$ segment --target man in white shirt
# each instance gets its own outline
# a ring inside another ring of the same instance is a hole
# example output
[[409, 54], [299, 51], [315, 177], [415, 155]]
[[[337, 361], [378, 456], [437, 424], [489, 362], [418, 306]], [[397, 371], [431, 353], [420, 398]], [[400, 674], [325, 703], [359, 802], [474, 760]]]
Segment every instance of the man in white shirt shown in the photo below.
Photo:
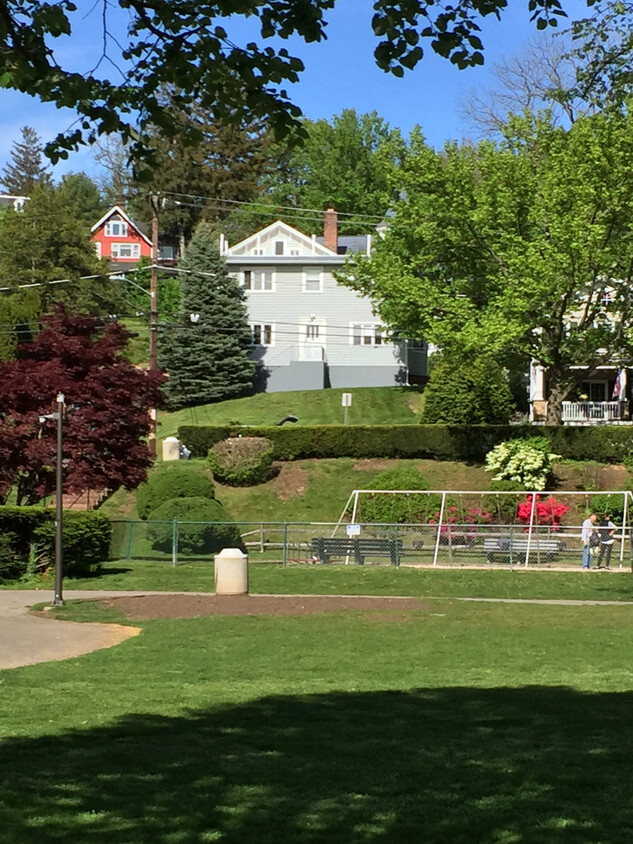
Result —
[[592, 513], [583, 521], [582, 526], [581, 539], [583, 547], [582, 558], [582, 569], [591, 569], [591, 551], [592, 537], [595, 531], [595, 524], [597, 520], [597, 514]]

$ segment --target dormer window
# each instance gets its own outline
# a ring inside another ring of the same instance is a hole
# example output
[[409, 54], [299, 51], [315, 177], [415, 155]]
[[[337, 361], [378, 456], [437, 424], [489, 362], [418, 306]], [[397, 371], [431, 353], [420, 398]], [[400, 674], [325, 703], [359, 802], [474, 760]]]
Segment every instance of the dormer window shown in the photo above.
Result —
[[120, 219], [114, 218], [105, 224], [105, 235], [108, 237], [128, 237], [128, 224]]
[[276, 241], [275, 244], [275, 255], [279, 256], [283, 256], [284, 254], [284, 242], [282, 241]]

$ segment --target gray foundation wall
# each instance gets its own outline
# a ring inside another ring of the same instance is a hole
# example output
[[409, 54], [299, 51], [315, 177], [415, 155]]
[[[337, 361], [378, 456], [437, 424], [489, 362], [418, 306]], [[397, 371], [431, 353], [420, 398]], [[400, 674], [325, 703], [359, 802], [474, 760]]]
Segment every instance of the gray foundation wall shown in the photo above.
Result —
[[367, 367], [352, 366], [346, 367], [328, 367], [323, 361], [295, 361], [288, 365], [263, 369], [256, 380], [256, 391], [261, 392], [278, 392], [304, 390], [315, 390], [329, 387], [336, 388], [344, 388], [407, 385], [406, 368], [397, 366]]
[[271, 367], [267, 370], [268, 374], [262, 391], [269, 392], [276, 392], [323, 389], [326, 384], [326, 364], [322, 361], [297, 361], [287, 366]]

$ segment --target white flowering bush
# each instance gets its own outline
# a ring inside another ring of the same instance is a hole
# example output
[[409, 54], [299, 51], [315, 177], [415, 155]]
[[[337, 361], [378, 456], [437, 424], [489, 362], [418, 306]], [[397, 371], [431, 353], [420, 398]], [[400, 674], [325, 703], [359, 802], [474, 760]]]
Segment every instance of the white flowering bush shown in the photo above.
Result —
[[493, 481], [510, 481], [520, 484], [527, 490], [544, 490], [552, 473], [554, 462], [561, 457], [549, 451], [549, 441], [544, 437], [535, 437], [527, 439], [514, 439], [501, 443], [493, 448], [486, 456], [485, 470], [493, 473]]

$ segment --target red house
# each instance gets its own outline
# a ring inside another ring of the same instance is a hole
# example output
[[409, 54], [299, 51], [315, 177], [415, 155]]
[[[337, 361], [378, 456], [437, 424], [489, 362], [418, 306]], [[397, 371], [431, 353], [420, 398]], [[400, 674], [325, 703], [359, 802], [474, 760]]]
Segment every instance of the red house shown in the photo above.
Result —
[[151, 241], [120, 206], [113, 206], [91, 229], [91, 238], [95, 245], [98, 257], [107, 259], [114, 264], [123, 263], [136, 263], [143, 257], [152, 258], [152, 246]]

